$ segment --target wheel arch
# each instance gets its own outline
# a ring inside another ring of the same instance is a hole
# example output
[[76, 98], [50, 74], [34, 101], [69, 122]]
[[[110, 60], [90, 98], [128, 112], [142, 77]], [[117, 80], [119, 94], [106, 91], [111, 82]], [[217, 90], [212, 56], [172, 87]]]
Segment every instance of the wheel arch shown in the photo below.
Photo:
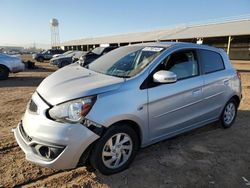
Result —
[[11, 72], [11, 67], [9, 67], [6, 65], [2, 63], [0, 63], [0, 67], [4, 67], [5, 68], [10, 72]]
[[240, 98], [238, 95], [236, 95], [232, 96], [229, 100], [234, 99], [235, 100], [237, 104], [237, 109], [239, 107], [241, 99]]
[[126, 119], [128, 120], [121, 120], [114, 123], [107, 128], [109, 128], [114, 126], [118, 126], [122, 124], [128, 125], [130, 127], [135, 131], [138, 137], [139, 141], [139, 146], [141, 146], [143, 137], [143, 134], [140, 126], [139, 125], [139, 124], [132, 120]]

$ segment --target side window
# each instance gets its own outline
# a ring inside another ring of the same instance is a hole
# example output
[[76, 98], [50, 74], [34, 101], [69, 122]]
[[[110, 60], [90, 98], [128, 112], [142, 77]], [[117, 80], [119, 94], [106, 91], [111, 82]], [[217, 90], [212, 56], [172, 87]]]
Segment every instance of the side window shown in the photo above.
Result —
[[160, 63], [161, 64], [157, 67], [157, 71], [161, 70], [165, 70], [173, 72], [177, 75], [177, 79], [179, 80], [188, 78], [196, 76], [200, 73], [199, 72], [198, 62], [194, 51], [183, 51], [181, 52], [177, 52], [170, 55]]
[[115, 48], [106, 48], [105, 50], [104, 48], [103, 55], [113, 50]]
[[220, 54], [217, 53], [212, 51], [206, 50], [199, 50], [199, 52], [201, 59], [202, 67], [205, 74], [206, 74], [218, 71], [223, 70], [225, 69], [223, 60]]

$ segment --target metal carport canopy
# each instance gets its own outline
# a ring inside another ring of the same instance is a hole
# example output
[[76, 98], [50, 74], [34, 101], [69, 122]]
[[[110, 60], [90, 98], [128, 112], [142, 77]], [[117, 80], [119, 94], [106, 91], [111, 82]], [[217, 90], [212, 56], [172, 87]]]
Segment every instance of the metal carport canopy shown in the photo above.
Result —
[[233, 36], [246, 35], [250, 35], [250, 20], [244, 20], [240, 21], [237, 21], [213, 24], [201, 25], [187, 27], [184, 29], [176, 33], [168, 35], [162, 37], [161, 40], [185, 39], [196, 38], [220, 37], [223, 36]]
[[169, 35], [170, 34], [175, 33], [183, 29], [184, 28], [172, 28], [170, 29], [165, 29], [152, 31], [148, 32], [144, 32], [132, 33], [118, 35], [110, 36], [99, 37], [91, 38], [87, 38], [69, 41], [59, 44], [62, 46], [83, 45], [85, 45], [104, 44], [109, 43], [123, 43], [138, 42], [149, 41], [153, 41], [157, 40], [163, 36]]
[[227, 36], [231, 36], [250, 35], [250, 18], [241, 20], [233, 21], [228, 21], [220, 23], [212, 23], [196, 25], [188, 26], [181, 25], [177, 27], [175, 27], [164, 29], [146, 32], [142, 32], [122, 34], [118, 35], [98, 37], [89, 38], [85, 38], [81, 39], [68, 41], [60, 44], [62, 46], [67, 46], [88, 45], [118, 43], [144, 42], [148, 41], [165, 40], [177, 40], [181, 39], [200, 38], [216, 37]]

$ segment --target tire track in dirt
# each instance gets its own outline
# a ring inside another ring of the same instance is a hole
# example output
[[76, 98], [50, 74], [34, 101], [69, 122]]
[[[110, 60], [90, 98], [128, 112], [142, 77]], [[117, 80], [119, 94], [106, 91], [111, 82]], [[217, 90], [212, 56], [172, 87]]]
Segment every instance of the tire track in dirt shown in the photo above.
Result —
[[101, 183], [95, 174], [96, 173], [88, 172], [85, 167], [79, 167], [73, 170], [65, 171], [64, 171], [42, 178], [36, 180], [26, 184], [22, 184], [21, 186], [25, 188], [36, 187], [89, 187], [108, 187], [104, 185], [106, 184]]
[[25, 182], [20, 184], [16, 184], [15, 187], [22, 187], [26, 185], [27, 186], [31, 184], [33, 184], [38, 181], [41, 181], [49, 177], [52, 177], [57, 174], [61, 173], [61, 171], [57, 171], [59, 172], [55, 172], [47, 175], [43, 175], [37, 178], [33, 179], [29, 180], [31, 181], [27, 181]]
[[40, 177], [48, 176], [59, 171], [46, 168], [43, 168], [26, 161], [25, 156], [23, 152], [20, 148], [16, 147], [11, 149], [7, 152], [5, 153], [0, 153], [0, 159], [1, 157], [0, 164], [0, 174], [4, 174], [4, 178], [1, 179], [1, 186], [8, 187], [12, 187], [16, 185], [23, 184], [25, 184], [25, 182], [29, 182]]
[[14, 148], [18, 146], [17, 142], [15, 140], [13, 132], [12, 134], [8, 129], [7, 131], [3, 130], [6, 128], [3, 128], [2, 130], [1, 128], [0, 139], [0, 153], [6, 151], [4, 150], [8, 150]]
[[2, 154], [6, 153], [12, 149], [18, 147], [18, 144], [13, 144], [15, 143], [12, 144], [8, 146], [0, 147], [0, 154]]

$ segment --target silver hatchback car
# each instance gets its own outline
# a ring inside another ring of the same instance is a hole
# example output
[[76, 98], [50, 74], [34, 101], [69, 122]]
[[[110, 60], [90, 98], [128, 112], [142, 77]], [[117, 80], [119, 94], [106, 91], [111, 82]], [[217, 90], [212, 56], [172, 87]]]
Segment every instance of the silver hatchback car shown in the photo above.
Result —
[[126, 169], [134, 158], [138, 149], [185, 132], [219, 120], [224, 128], [228, 128], [234, 123], [241, 98], [241, 83], [239, 75], [232, 66], [226, 53], [222, 50], [211, 47], [189, 43], [146, 43], [121, 47], [106, 54], [83, 68], [78, 62], [59, 70], [46, 78], [37, 89], [29, 103], [26, 111], [17, 128], [13, 130], [18, 143], [26, 155], [26, 159], [42, 166], [60, 169], [68, 169], [76, 167], [79, 162], [89, 161], [92, 166], [104, 174], [112, 174]]

